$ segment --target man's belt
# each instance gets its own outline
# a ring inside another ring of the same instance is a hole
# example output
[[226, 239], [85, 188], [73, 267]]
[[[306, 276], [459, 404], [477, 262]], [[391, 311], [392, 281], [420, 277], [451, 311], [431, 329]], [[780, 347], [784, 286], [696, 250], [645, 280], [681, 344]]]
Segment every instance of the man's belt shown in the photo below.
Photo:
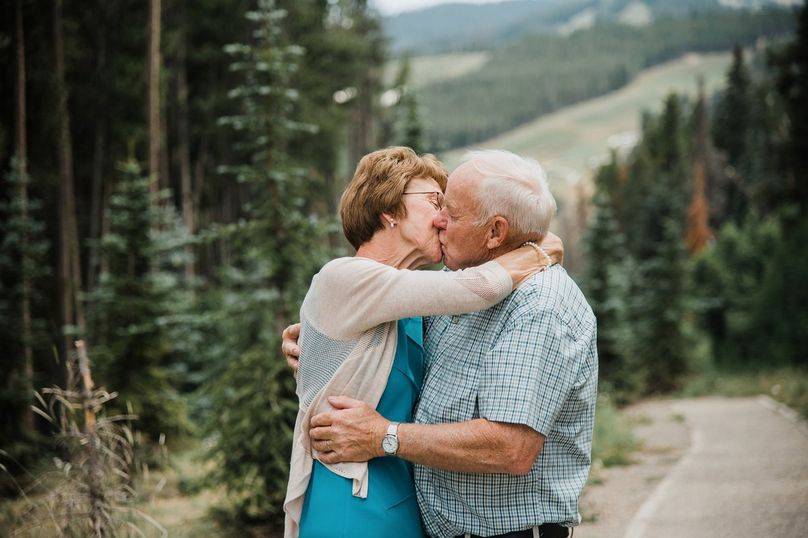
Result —
[[[533, 538], [537, 537], [544, 538], [567, 538], [571, 529], [555, 523], [549, 523], [538, 526], [538, 533], [537, 535], [534, 528], [511, 532], [494, 536], [487, 538]], [[481, 538], [476, 535], [468, 534], [457, 536], [456, 538]]]

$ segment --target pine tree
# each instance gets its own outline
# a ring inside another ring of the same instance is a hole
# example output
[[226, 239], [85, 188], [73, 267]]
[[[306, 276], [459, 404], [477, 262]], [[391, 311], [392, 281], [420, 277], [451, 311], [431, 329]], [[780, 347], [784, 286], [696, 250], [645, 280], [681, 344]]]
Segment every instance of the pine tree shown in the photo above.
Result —
[[423, 127], [420, 119], [417, 98], [413, 89], [410, 85], [411, 69], [411, 60], [409, 55], [404, 55], [401, 60], [401, 64], [393, 85], [390, 91], [395, 92], [398, 100], [392, 108], [394, 138], [389, 145], [399, 145], [409, 147], [419, 154], [424, 151], [423, 138]]
[[424, 151], [423, 138], [423, 129], [419, 114], [417, 99], [414, 93], [408, 92], [403, 96], [404, 119], [402, 127], [402, 145], [412, 148], [415, 152], [420, 154]]
[[632, 157], [628, 180], [622, 191], [622, 227], [626, 235], [629, 253], [619, 274], [629, 280], [623, 285], [625, 316], [619, 335], [624, 347], [625, 362], [636, 377], [628, 384], [646, 392], [666, 391], [677, 386], [690, 361], [685, 322], [688, 306], [686, 284], [688, 270], [684, 245], [685, 204], [689, 194], [687, 145], [680, 101], [675, 94], [666, 99], [662, 114], [657, 117], [646, 116], [643, 120], [643, 137]]
[[[645, 388], [647, 392], [664, 392], [677, 388], [688, 368], [690, 360], [690, 350], [686, 335], [687, 307], [686, 300], [687, 258], [682, 239], [682, 225], [673, 218], [663, 218], [663, 236], [654, 246], [654, 256], [641, 262], [639, 266], [639, 280], [640, 292], [637, 297], [635, 309], [636, 319], [645, 320], [636, 326], [638, 333], [637, 345], [634, 351], [638, 353], [646, 371]], [[664, 195], [662, 191], [656, 195]]]
[[[769, 61], [775, 72], [777, 90], [782, 100], [787, 118], [788, 140], [786, 144], [783, 185], [781, 189], [773, 189], [777, 195], [775, 205], [794, 203], [805, 213], [808, 202], [808, 146], [808, 101], [808, 6], [804, 5], [799, 9], [796, 38], [791, 42], [785, 45], [782, 50], [771, 50]], [[787, 222], [787, 228], [796, 223]]]
[[245, 222], [229, 230], [226, 239], [239, 247], [222, 277], [226, 310], [237, 314], [223, 326], [227, 368], [206, 387], [213, 393], [211, 430], [218, 433], [212, 455], [219, 464], [214, 478], [228, 488], [234, 502], [237, 517], [250, 522], [278, 522], [287, 479], [292, 430], [297, 408], [293, 379], [272, 352], [279, 347], [279, 334], [286, 323], [297, 318], [299, 305], [313, 273], [325, 262], [326, 246], [324, 228], [315, 214], [307, 209], [303, 195], [310, 187], [306, 170], [289, 155], [290, 139], [316, 133], [316, 127], [299, 120], [298, 93], [291, 83], [304, 50], [289, 40], [283, 28], [287, 13], [272, 0], [259, 0], [257, 9], [246, 14], [255, 27], [250, 43], [228, 45], [227, 51], [234, 56], [232, 67], [243, 82], [229, 93], [240, 105], [240, 114], [223, 118], [221, 123], [237, 130], [243, 163], [220, 169], [242, 185], [246, 193]]
[[621, 273], [627, 255], [623, 235], [616, 218], [611, 193], [607, 186], [612, 178], [617, 172], [617, 162], [613, 159], [612, 163], [601, 168], [596, 177], [597, 191], [593, 199], [594, 214], [584, 237], [589, 262], [586, 280], [587, 296], [598, 321], [598, 345], [599, 367], [603, 379], [616, 390], [622, 392], [632, 392], [632, 387], [628, 386], [628, 370], [622, 331], [626, 313], [626, 281]]
[[684, 243], [685, 205], [689, 195], [688, 160], [685, 141], [686, 137], [680, 101], [676, 95], [670, 95], [666, 100], [655, 137], [659, 149], [656, 161], [655, 179], [648, 193], [648, 212], [646, 220], [650, 228], [644, 235], [649, 256], [639, 260], [639, 284], [642, 288], [638, 296], [639, 316], [646, 321], [640, 326], [641, 344], [637, 347], [647, 367], [646, 389], [650, 391], [666, 391], [676, 387], [687, 369], [689, 361], [689, 349], [684, 325], [687, 315], [686, 286], [688, 266]]
[[[37, 364], [43, 364], [50, 354], [50, 344], [47, 334], [47, 319], [43, 312], [47, 307], [43, 294], [50, 271], [46, 261], [49, 245], [44, 236], [44, 223], [38, 217], [41, 208], [38, 200], [22, 195], [27, 189], [30, 176], [21, 172], [20, 161], [16, 156], [11, 159], [11, 170], [6, 174], [5, 182], [9, 187], [9, 199], [0, 204], [0, 212], [2, 225], [0, 247], [0, 315], [0, 344], [5, 351], [0, 358], [0, 368], [4, 373], [3, 385], [0, 389], [0, 413], [7, 418], [0, 429], [0, 445], [16, 459], [29, 463], [34, 452], [29, 443], [36, 433], [27, 415], [33, 402], [33, 390]], [[21, 311], [21, 302], [27, 297], [30, 316], [27, 329]], [[0, 493], [5, 489], [5, 480], [0, 480]], [[26, 358], [26, 348], [31, 354]]]
[[[740, 226], [730, 222], [721, 228], [716, 243], [696, 258], [694, 273], [697, 294], [701, 301], [700, 313], [704, 327], [711, 339], [714, 357], [718, 365], [727, 366], [761, 364], [770, 358], [764, 349], [772, 342], [771, 332], [762, 327], [770, 324], [769, 319], [760, 327], [757, 319], [761, 297], [761, 289], [764, 276], [771, 270], [781, 272], [782, 268], [770, 267], [773, 262], [771, 258], [779, 249], [782, 242], [782, 231], [775, 218], [760, 218], [755, 212], [750, 212]], [[766, 306], [766, 315], [771, 316], [775, 310], [782, 311], [783, 297]], [[760, 256], [762, 251], [771, 252], [771, 256]]]
[[741, 164], [747, 150], [748, 134], [750, 121], [749, 116], [751, 105], [750, 87], [751, 83], [747, 67], [745, 63], [743, 49], [737, 44], [733, 51], [733, 60], [726, 77], [726, 88], [722, 95], [722, 100], [716, 113], [717, 121], [715, 126], [714, 137], [717, 147], [725, 151], [730, 164], [737, 167]]
[[166, 330], [167, 317], [175, 306], [172, 296], [174, 285], [159, 272], [161, 249], [153, 230], [159, 222], [164, 230], [166, 226], [161, 216], [158, 203], [152, 202], [150, 178], [144, 178], [136, 161], [121, 164], [121, 177], [109, 201], [109, 231], [102, 237], [101, 252], [106, 270], [101, 273], [99, 286], [90, 297], [94, 304], [91, 332], [94, 344], [91, 358], [95, 364], [99, 383], [121, 393], [118, 404], [124, 411], [129, 401], [141, 428], [154, 441], [163, 433], [172, 438], [187, 432], [184, 405], [177, 394], [176, 381], [170, 377], [173, 349]]
[[751, 83], [742, 48], [736, 44], [733, 53], [733, 61], [727, 73], [726, 89], [722, 94], [716, 112], [713, 134], [716, 147], [725, 152], [728, 164], [734, 167], [729, 176], [735, 181], [728, 181], [726, 189], [726, 206], [724, 210], [726, 217], [737, 223], [741, 222], [747, 209], [749, 162], [749, 145], [751, 133], [751, 125], [750, 114], [753, 108]]

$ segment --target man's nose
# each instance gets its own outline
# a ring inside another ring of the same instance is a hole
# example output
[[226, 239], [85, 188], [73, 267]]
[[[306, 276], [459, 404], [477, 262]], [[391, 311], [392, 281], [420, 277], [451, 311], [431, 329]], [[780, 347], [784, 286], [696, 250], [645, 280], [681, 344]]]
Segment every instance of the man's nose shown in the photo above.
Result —
[[445, 210], [441, 210], [441, 211], [437, 213], [433, 220], [433, 225], [437, 228], [441, 230], [445, 230], [447, 225], [447, 217], [445, 213]]

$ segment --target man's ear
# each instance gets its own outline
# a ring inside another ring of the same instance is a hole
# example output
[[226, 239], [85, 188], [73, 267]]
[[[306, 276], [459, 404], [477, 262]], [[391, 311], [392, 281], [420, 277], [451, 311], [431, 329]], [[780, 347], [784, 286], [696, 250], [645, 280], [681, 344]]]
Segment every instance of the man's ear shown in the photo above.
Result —
[[487, 241], [486, 245], [488, 249], [494, 249], [499, 247], [506, 243], [509, 233], [509, 223], [503, 216], [495, 216], [489, 224], [488, 226]]

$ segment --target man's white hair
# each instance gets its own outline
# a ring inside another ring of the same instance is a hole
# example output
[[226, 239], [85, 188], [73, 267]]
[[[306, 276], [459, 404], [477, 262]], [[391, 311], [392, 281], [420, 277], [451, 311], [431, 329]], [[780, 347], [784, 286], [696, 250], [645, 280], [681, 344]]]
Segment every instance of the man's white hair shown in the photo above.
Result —
[[550, 222], [555, 214], [557, 205], [549, 189], [546, 175], [542, 167], [536, 160], [525, 158], [505, 150], [479, 150], [467, 152], [463, 160], [482, 175], [478, 193], [478, 224], [482, 225], [497, 214], [508, 220], [510, 227], [520, 234], [538, 234], [543, 237], [548, 231]]

